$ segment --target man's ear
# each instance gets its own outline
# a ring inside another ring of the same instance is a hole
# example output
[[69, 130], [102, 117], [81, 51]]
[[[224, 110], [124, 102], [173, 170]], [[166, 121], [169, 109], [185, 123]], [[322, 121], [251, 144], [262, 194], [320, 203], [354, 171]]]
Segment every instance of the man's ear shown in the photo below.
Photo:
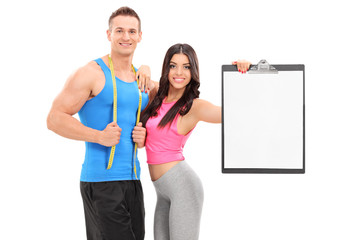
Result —
[[108, 28], [108, 30], [106, 30], [107, 38], [110, 42], [111, 40], [111, 32]]
[[142, 39], [142, 32], [139, 33], [139, 37], [138, 44]]

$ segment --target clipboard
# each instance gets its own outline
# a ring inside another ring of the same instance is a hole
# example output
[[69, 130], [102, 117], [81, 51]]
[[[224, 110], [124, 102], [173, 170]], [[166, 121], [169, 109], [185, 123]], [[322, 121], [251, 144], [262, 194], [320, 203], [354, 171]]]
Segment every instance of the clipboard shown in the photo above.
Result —
[[222, 65], [222, 173], [305, 173], [305, 66], [301, 64], [293, 65], [270, 65], [266, 60], [262, 60], [256, 65], [252, 65], [246, 74], [239, 73], [235, 65]]

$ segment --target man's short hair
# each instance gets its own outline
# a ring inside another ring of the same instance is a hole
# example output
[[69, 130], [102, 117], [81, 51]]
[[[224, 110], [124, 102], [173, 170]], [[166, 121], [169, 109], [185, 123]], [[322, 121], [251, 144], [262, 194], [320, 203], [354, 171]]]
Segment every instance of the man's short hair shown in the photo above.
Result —
[[139, 24], [139, 32], [141, 32], [141, 21], [137, 13], [132, 9], [128, 7], [124, 6], [125, 7], [122, 7], [113, 12], [109, 19], [109, 30], [111, 30], [112, 26], [112, 19], [120, 15], [123, 16], [130, 16], [134, 17], [138, 20]]

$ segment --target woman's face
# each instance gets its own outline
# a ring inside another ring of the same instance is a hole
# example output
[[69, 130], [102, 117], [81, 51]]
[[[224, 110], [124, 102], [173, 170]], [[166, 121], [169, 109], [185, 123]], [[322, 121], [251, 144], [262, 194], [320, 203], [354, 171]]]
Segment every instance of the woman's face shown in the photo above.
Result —
[[184, 90], [187, 85], [191, 80], [191, 72], [190, 67], [191, 69], [190, 63], [188, 58], [185, 54], [179, 53], [181, 54], [174, 54], [170, 61], [170, 70], [168, 75], [168, 79], [170, 83], [170, 87], [171, 87], [177, 90]]

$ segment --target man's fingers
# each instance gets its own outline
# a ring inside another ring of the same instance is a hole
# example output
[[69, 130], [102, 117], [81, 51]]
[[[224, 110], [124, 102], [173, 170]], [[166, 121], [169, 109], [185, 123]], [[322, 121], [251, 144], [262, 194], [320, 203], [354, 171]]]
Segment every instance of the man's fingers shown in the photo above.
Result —
[[132, 136], [134, 141], [143, 141], [146, 135], [146, 130], [143, 126], [142, 128], [142, 122], [139, 122], [134, 128], [133, 133], [132, 131]]
[[146, 131], [146, 129], [142, 126], [142, 122], [140, 122], [134, 127], [134, 131]]
[[108, 126], [113, 127], [114, 127], [118, 126], [116, 122], [112, 122], [108, 124]]
[[114, 129], [118, 129], [121, 133], [122, 130], [118, 125], [116, 122], [112, 122], [108, 124], [108, 127], [110, 127]]

